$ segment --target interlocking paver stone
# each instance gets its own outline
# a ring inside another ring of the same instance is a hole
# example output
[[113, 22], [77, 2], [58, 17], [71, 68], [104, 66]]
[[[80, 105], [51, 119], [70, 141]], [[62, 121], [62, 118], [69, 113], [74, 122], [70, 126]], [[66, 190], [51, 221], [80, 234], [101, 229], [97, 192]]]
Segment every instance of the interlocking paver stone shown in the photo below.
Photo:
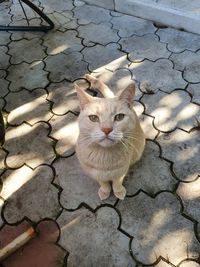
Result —
[[1, 61], [0, 62], [0, 69], [6, 69], [9, 65], [9, 60], [10, 56], [7, 54], [8, 50], [9, 49], [5, 46], [0, 46]]
[[[58, 29], [63, 32], [67, 30], [74, 29], [76, 29], [78, 27], [77, 20], [76, 21], [73, 17], [73, 12], [71, 11], [65, 11], [61, 13], [56, 12], [52, 12], [54, 13], [48, 15], [49, 18], [54, 22], [55, 26], [55, 29], [50, 33], [55, 32], [57, 32], [58, 34], [60, 33], [56, 30]], [[46, 36], [45, 37], [46, 39]]]
[[11, 15], [9, 13], [9, 9], [3, 9], [5, 10], [0, 10], [0, 24], [3, 25], [8, 25], [11, 21]]
[[54, 167], [57, 175], [55, 181], [63, 190], [60, 197], [60, 201], [63, 207], [67, 209], [76, 209], [81, 203], [85, 203], [94, 209], [94, 208], [103, 203], [115, 204], [116, 199], [113, 195], [108, 199], [102, 202], [99, 198], [98, 193], [99, 186], [97, 182], [85, 174], [81, 168], [78, 161], [76, 154], [68, 158], [62, 158], [58, 160], [54, 163]]
[[76, 36], [78, 35], [77, 31], [73, 30], [69, 30], [65, 32], [53, 32], [47, 35], [45, 39], [44, 40], [44, 44], [47, 48], [47, 53], [50, 55], [55, 55], [61, 53], [61, 52], [64, 53], [68, 54], [75, 51], [79, 51], [83, 49], [83, 47], [81, 43], [81, 39]]
[[110, 9], [112, 10], [116, 9], [114, 7], [114, 0], [99, 1], [97, 0], [86, 0], [85, 2], [89, 4], [96, 5], [100, 6], [106, 9]]
[[98, 43], [103, 45], [107, 45], [108, 44], [111, 42], [116, 42], [119, 40], [119, 36], [117, 34], [117, 30], [112, 29], [112, 24], [110, 23], [103, 23], [99, 24], [91, 23], [89, 24], [84, 26], [80, 26], [78, 29], [79, 35], [81, 38], [84, 38], [84, 42], [91, 42]]
[[156, 28], [154, 27], [152, 22], [131, 16], [125, 15], [121, 16], [113, 17], [111, 21], [113, 25], [113, 28], [119, 30], [119, 33], [120, 37], [129, 37], [133, 35], [136, 35], [141, 36], [148, 33], [154, 33], [156, 30]]
[[140, 89], [144, 92], [155, 92], [159, 89], [160, 89], [166, 92], [172, 92], [174, 89], [179, 88], [184, 88], [187, 84], [183, 79], [181, 74], [182, 73], [178, 71], [173, 69], [173, 65], [171, 61], [167, 59], [160, 59], [155, 62], [151, 62], [147, 60], [144, 61], [140, 63], [132, 63], [130, 67], [128, 68], [132, 71], [133, 75], [133, 78], [140, 82]]
[[[120, 94], [121, 91], [125, 89], [128, 85], [134, 82], [134, 81], [131, 77], [131, 71], [125, 68], [121, 68], [123, 69], [117, 69], [114, 71], [113, 71], [106, 69], [102, 69], [101, 72], [97, 73], [94, 72], [92, 75], [100, 79], [107, 85], [108, 85], [111, 90], [116, 94]], [[142, 92], [137, 88], [135, 97], [133, 98], [137, 100], [142, 96]]]
[[52, 162], [55, 156], [53, 151], [52, 144], [52, 140], [48, 137], [49, 131], [49, 127], [45, 122], [40, 122], [33, 126], [27, 125], [29, 124], [24, 123], [19, 126], [15, 127], [8, 127], [5, 138], [6, 139], [4, 147], [9, 151], [8, 157], [7, 155], [6, 161], [7, 165], [12, 168], [16, 168], [21, 166], [25, 163], [29, 165], [29, 166], [33, 168], [41, 164], [47, 164]]
[[191, 130], [196, 124], [196, 120], [200, 115], [200, 108], [198, 105], [191, 103], [191, 99], [189, 95], [186, 91], [182, 90], [176, 90], [171, 93], [167, 94], [159, 90], [156, 94], [146, 94], [141, 98], [141, 102], [145, 104], [146, 110], [145, 108], [145, 113], [154, 117], [154, 123], [155, 127], [161, 131], [167, 132], [173, 130], [177, 127], [183, 129], [187, 131]]
[[152, 194], [156, 194], [158, 192], [162, 190], [167, 190], [172, 191], [177, 181], [174, 179], [170, 171], [170, 163], [160, 158], [159, 146], [155, 143], [151, 141], [147, 141], [143, 156], [141, 160], [130, 168], [130, 169], [125, 180], [125, 186], [127, 189], [127, 194], [132, 195], [136, 193], [141, 189], [148, 193]]
[[194, 226], [192, 221], [188, 220], [180, 214], [181, 206], [177, 198], [172, 193], [166, 192], [159, 193], [155, 198], [148, 197], [145, 193], [141, 192], [136, 196], [131, 198], [127, 198], [123, 201], [120, 201], [117, 206], [122, 216], [122, 222], [121, 227], [123, 229], [134, 237], [131, 246], [133, 254], [136, 259], [144, 264], [152, 264], [161, 256], [168, 259], [171, 263], [176, 265], [182, 260], [188, 257], [192, 259], [198, 259], [200, 246], [193, 231]]
[[175, 66], [175, 69], [183, 71], [183, 76], [185, 80], [192, 83], [196, 83], [200, 82], [200, 51], [196, 52], [196, 53], [189, 51], [184, 51], [183, 53], [177, 54], [172, 54], [170, 57], [170, 59], [174, 62]]
[[29, 32], [25, 31], [27, 32], [19, 31], [16, 31], [12, 32], [10, 39], [13, 41], [18, 41], [24, 39], [30, 40], [36, 38], [40, 38], [45, 36], [45, 33], [43, 32]]
[[53, 0], [42, 0], [41, 5], [43, 8], [44, 6], [44, 12], [47, 13], [53, 13], [55, 11], [60, 12], [68, 10], [72, 10], [74, 7], [72, 1], [59, 0], [59, 4]]
[[55, 219], [58, 213], [61, 209], [58, 202], [58, 194], [59, 190], [53, 185], [51, 183], [53, 179], [53, 173], [52, 169], [48, 166], [40, 166], [33, 170], [26, 166], [24, 166], [19, 169], [11, 171], [12, 170], [8, 170], [2, 175], [3, 183], [3, 189], [0, 195], [5, 199], [7, 199], [6, 205], [4, 211], [4, 217], [8, 223], [15, 223], [23, 219], [24, 215], [35, 222], [45, 218], [50, 218]]
[[46, 65], [45, 69], [50, 72], [49, 77], [52, 82], [59, 82], [65, 79], [72, 81], [74, 81], [74, 80], [82, 77], [88, 72], [87, 67], [87, 63], [83, 61], [83, 57], [81, 53], [79, 52], [73, 52], [67, 55], [62, 53], [52, 56], [48, 56], [45, 61]]
[[[97, 69], [103, 68], [114, 69], [122, 68], [127, 66], [130, 62], [126, 59], [126, 54], [120, 51], [119, 50], [120, 46], [115, 43], [111, 43], [105, 46], [99, 45], [97, 45], [89, 48], [87, 47], [81, 52], [84, 56], [85, 62], [86, 60], [89, 64], [89, 69], [92, 71], [98, 71]], [[101, 55], [101, 57], [100, 57], [96, 55]]]
[[91, 266], [114, 266], [118, 267], [125, 266], [135, 267], [137, 265], [130, 256], [129, 251], [129, 238], [118, 230], [117, 229], [119, 225], [119, 217], [116, 211], [110, 207], [102, 207], [94, 213], [86, 209], [82, 209], [72, 212], [64, 211], [58, 219], [58, 222], [61, 228], [61, 236], [59, 243], [69, 252], [68, 263], [69, 266], [84, 266], [82, 267]]
[[[18, 22], [19, 25], [22, 22], [20, 21], [24, 19], [24, 14], [21, 6], [19, 2], [17, 3], [16, 3], [12, 5], [11, 5], [10, 9], [10, 13], [12, 16], [12, 21], [14, 22]], [[28, 18], [31, 19], [38, 17], [37, 18], [40, 16], [37, 14], [30, 8], [26, 5], [24, 5], [24, 9]], [[34, 1], [34, 4], [38, 6], [40, 5], [39, 1]]]
[[165, 28], [167, 29], [159, 29], [157, 32], [160, 38], [160, 41], [166, 43], [168, 48], [171, 52], [178, 53], [182, 52], [187, 49], [195, 52], [195, 51], [199, 49], [200, 36], [192, 33], [181, 31], [175, 29], [169, 28]]
[[24, 62], [30, 63], [34, 61], [41, 60], [45, 57], [44, 47], [42, 45], [42, 40], [38, 38], [36, 38], [29, 40], [23, 39], [17, 42], [13, 41], [9, 44], [9, 53], [11, 56], [11, 63], [14, 64], [18, 64]]
[[77, 116], [71, 113], [67, 113], [67, 114], [62, 116], [58, 116], [54, 115], [52, 119], [48, 122], [51, 124], [52, 130], [50, 136], [58, 140], [58, 141], [55, 148], [57, 153], [62, 156], [67, 156], [71, 155], [74, 151], [79, 132], [78, 124], [77, 120]]
[[[64, 81], [57, 83], [52, 83], [47, 87], [48, 93], [49, 91], [48, 100], [49, 100], [53, 102], [52, 111], [57, 115], [63, 115], [67, 113], [69, 111], [77, 111], [79, 106], [77, 95], [74, 88], [74, 84], [64, 80]], [[86, 81], [87, 80], [79, 79], [81, 80], [76, 80], [76, 83], [82, 88], [86, 89], [90, 86], [89, 85]]]
[[[10, 39], [11, 33], [7, 32], [1, 32], [0, 37], [0, 44], [3, 45], [7, 45], [10, 41]], [[4, 21], [3, 21], [2, 24], [6, 22]]]
[[170, 133], [160, 134], [157, 139], [162, 148], [162, 156], [168, 159], [174, 163], [173, 169], [178, 178], [184, 181], [191, 181], [195, 179], [199, 174], [200, 176], [199, 164], [200, 142], [200, 138], [199, 131], [193, 131], [189, 133], [178, 129]]
[[82, 6], [86, 3], [80, 0], [74, 0], [74, 5], [77, 7]]
[[41, 61], [36, 61], [30, 64], [24, 62], [18, 65], [11, 65], [8, 70], [9, 72], [7, 79], [12, 82], [10, 85], [10, 90], [13, 91], [18, 91], [23, 88], [30, 90], [37, 88], [45, 87], [48, 83], [47, 77], [47, 73], [44, 69], [43, 71], [44, 65], [45, 64]]
[[184, 211], [195, 219], [199, 224], [200, 222], [200, 178], [196, 179], [198, 180], [188, 183], [180, 183], [178, 189], [177, 188], [177, 193], [181, 198], [183, 202], [184, 206]]
[[42, 121], [48, 121], [52, 116], [52, 115], [50, 111], [50, 103], [46, 100], [47, 96], [47, 94], [45, 90], [41, 89], [37, 89], [32, 91], [22, 90], [18, 92], [11, 93], [6, 96], [6, 108], [5, 106], [6, 111], [10, 112], [8, 116], [8, 122], [11, 124], [20, 124], [25, 121], [33, 125], [37, 122]]
[[200, 105], [200, 84], [189, 84], [188, 89], [187, 87], [187, 91], [191, 94], [192, 98], [192, 102], [196, 103]]
[[139, 36], [134, 36], [126, 38], [122, 38], [119, 42], [122, 46], [122, 50], [128, 53], [128, 57], [130, 61], [135, 62], [139, 62], [145, 60], [143, 59], [148, 59], [154, 61], [160, 58], [168, 58], [170, 54], [170, 52], [166, 49], [166, 45], [160, 42], [159, 41], [158, 37], [152, 34], [151, 34], [146, 35], [141, 37]]
[[110, 21], [112, 17], [110, 15], [108, 10], [98, 7], [85, 4], [85, 5], [78, 7], [77, 6], [74, 10], [75, 18], [78, 19], [78, 23], [82, 25], [83, 24], [88, 24], [92, 22], [93, 23], [98, 24], [102, 22], [108, 22]]
[[6, 75], [6, 71], [2, 70], [0, 70], [0, 89], [1, 87], [0, 93], [0, 97], [3, 97], [4, 96], [9, 92], [8, 89], [9, 82], [6, 80], [5, 81]]

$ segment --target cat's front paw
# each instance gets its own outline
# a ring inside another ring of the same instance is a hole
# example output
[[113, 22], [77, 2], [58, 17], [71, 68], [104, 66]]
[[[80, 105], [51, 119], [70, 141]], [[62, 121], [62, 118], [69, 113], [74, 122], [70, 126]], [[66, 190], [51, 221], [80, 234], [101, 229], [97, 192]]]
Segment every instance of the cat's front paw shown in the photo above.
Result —
[[110, 191], [104, 191], [101, 186], [98, 191], [98, 194], [101, 200], [103, 200], [107, 199], [110, 195]]
[[124, 186], [122, 186], [120, 191], [114, 191], [114, 195], [118, 198], [122, 200], [124, 200], [124, 199], [126, 195], [126, 190]]

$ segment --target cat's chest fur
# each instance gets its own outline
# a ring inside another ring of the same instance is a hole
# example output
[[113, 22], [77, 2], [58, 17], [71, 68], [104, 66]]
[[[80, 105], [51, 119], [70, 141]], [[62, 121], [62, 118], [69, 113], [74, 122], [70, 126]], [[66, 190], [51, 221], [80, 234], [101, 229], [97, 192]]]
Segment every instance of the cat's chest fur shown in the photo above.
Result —
[[81, 164], [82, 168], [95, 179], [99, 178], [103, 180], [113, 180], [114, 177], [118, 177], [124, 174], [124, 172], [127, 172], [130, 165], [131, 159], [131, 151], [127, 152], [125, 148], [123, 146], [119, 145], [113, 147], [105, 148], [107, 149], [100, 147], [85, 147], [81, 146], [80, 148], [78, 144], [77, 145], [76, 150], [78, 159]]

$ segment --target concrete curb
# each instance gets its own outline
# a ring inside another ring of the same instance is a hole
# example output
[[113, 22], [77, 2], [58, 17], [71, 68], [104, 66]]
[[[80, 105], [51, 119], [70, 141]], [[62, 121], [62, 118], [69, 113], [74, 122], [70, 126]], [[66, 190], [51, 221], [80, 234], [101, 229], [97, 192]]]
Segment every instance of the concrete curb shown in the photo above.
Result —
[[[109, 9], [110, 7], [114, 5], [114, 10], [125, 14], [132, 15], [138, 17], [156, 22], [164, 25], [194, 33], [200, 34], [200, 17], [192, 12], [179, 9], [172, 8], [162, 5], [145, 3], [137, 0], [107, 0], [104, 7]], [[103, 7], [101, 3], [100, 5], [97, 0], [85, 0], [87, 3]]]

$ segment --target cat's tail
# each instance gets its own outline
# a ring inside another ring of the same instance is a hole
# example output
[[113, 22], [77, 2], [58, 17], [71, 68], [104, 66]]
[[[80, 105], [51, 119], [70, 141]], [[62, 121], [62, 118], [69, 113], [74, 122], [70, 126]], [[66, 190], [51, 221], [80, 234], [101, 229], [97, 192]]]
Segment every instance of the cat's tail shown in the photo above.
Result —
[[111, 98], [115, 97], [114, 93], [109, 89], [109, 87], [100, 80], [91, 75], [87, 74], [85, 76], [86, 80], [88, 80], [91, 84], [91, 86], [95, 89], [99, 90], [105, 98]]

